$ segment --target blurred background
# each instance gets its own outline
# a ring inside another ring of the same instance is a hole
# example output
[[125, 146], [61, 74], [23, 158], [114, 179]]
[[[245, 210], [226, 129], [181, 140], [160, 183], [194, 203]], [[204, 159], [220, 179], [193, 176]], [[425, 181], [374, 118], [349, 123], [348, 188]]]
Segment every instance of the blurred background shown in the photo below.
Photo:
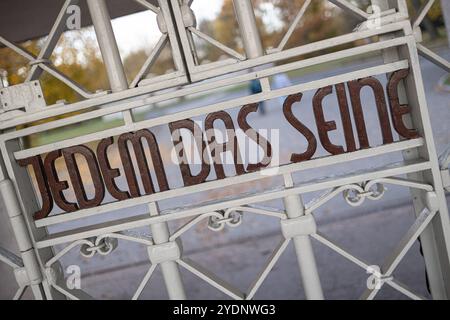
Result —
[[[321, 231], [357, 255], [377, 263], [391, 250], [413, 221], [413, 211], [407, 190], [393, 187], [380, 202], [369, 202], [358, 208], [350, 208], [340, 197], [315, 213]], [[239, 227], [215, 233], [202, 225], [189, 232], [182, 240], [187, 254], [243, 289], [251, 283], [281, 237], [278, 221], [263, 217], [245, 216], [244, 223]], [[133, 244], [124, 244], [111, 256], [82, 259], [76, 251], [64, 258], [64, 266], [81, 262], [84, 289], [98, 299], [129, 298], [149, 266], [146, 249]], [[57, 69], [92, 92], [109, 89], [108, 80], [92, 26], [77, 30], [64, 32], [51, 58]], [[112, 23], [129, 83], [134, 78], [156, 44], [160, 35], [154, 12], [144, 11], [115, 19]], [[353, 18], [327, 1], [314, 0], [285, 47], [290, 48], [351, 32], [357, 24]], [[359, 297], [365, 287], [367, 274], [315, 242], [314, 246], [326, 299], [351, 299]], [[242, 43], [234, 13], [232, 0], [194, 0], [192, 8], [196, 16], [199, 30], [238, 52], [244, 53]], [[427, 97], [438, 151], [442, 152], [450, 142], [450, 78], [445, 72], [423, 59], [422, 68]], [[253, 0], [259, 30], [265, 49], [269, 51], [278, 44], [305, 0]], [[295, 255], [291, 247], [281, 258], [255, 298], [279, 299], [293, 299], [304, 298]], [[248, 83], [217, 90], [214, 95], [189, 97], [145, 107], [134, 113], [136, 120], [151, 118], [176, 111], [247, 95], [252, 88]], [[346, 59], [288, 73], [281, 79], [272, 78], [272, 85], [281, 87], [291, 84], [310, 81], [380, 63], [381, 57], [374, 55], [364, 55], [356, 59]], [[424, 41], [427, 46], [448, 60], [450, 56], [447, 31], [444, 16], [450, 17], [449, 1], [443, 0], [435, 3], [422, 24]], [[112, 115], [100, 119], [33, 136], [26, 141], [28, 146], [36, 146], [120, 125], [123, 120]], [[296, 139], [296, 132], [285, 127], [279, 101], [266, 102], [265, 112], [253, 119], [256, 128], [280, 128], [284, 142], [280, 141], [280, 154], [286, 158], [295, 146], [301, 148], [304, 144]], [[396, 276], [425, 297], [429, 297], [422, 257], [417, 243], [402, 263]], [[0, 79], [6, 87], [24, 82], [29, 70], [27, 62], [9, 48], [0, 48]], [[82, 99], [77, 93], [45, 72], [40, 79], [48, 106], [63, 100], [70, 104]], [[182, 273], [189, 298], [226, 298], [188, 273]], [[223, 51], [198, 38], [194, 38], [200, 64], [224, 59]], [[349, 163], [344, 166], [302, 173], [295, 178], [301, 181], [364, 168], [364, 163]], [[263, 183], [251, 184], [237, 190], [220, 190], [196, 196], [194, 200], [217, 199], [227, 195], [276, 185], [277, 181], [268, 180]], [[172, 72], [174, 68], [170, 47], [163, 50], [148, 77]], [[9, 271], [0, 265], [0, 298], [10, 298], [16, 285]], [[167, 298], [159, 272], [144, 291], [142, 298]], [[0, 244], [13, 251], [17, 251], [8, 223], [1, 223]], [[30, 52], [37, 54], [45, 42], [45, 37], [20, 43]], [[378, 131], [375, 108], [370, 109], [368, 119], [368, 131]], [[404, 298], [391, 289], [384, 287], [378, 298], [397, 299]], [[424, 0], [407, 1], [412, 17], [418, 11]], [[193, 200], [189, 198], [159, 205], [164, 209], [180, 206]], [[391, 155], [374, 160], [374, 164], [401, 160], [400, 155]], [[119, 217], [144, 212], [146, 208], [138, 208], [132, 212], [114, 212], [110, 217]], [[365, 105], [373, 106], [372, 95], [364, 90], [363, 99]], [[365, 11], [370, 4], [370, 0], [351, 1]], [[339, 116], [333, 102], [329, 102], [330, 118]], [[59, 164], [60, 178], [68, 177], [63, 164]], [[169, 139], [167, 129], [155, 129], [159, 135]], [[170, 145], [161, 146], [163, 156], [169, 155]], [[313, 126], [313, 116], [305, 112], [306, 122]], [[176, 168], [167, 168], [168, 176], [175, 175]], [[265, 205], [281, 207], [281, 202], [274, 201]], [[310, 100], [315, 92], [306, 92], [304, 98]], [[305, 203], [313, 199], [317, 194], [305, 196]], [[170, 227], [175, 230], [182, 222], [178, 222]], [[139, 233], [148, 234], [148, 230], [134, 230]], [[0, 219], [6, 220], [3, 210]], [[350, 43], [346, 47], [351, 47], [359, 43]], [[338, 142], [343, 137], [333, 136]], [[238, 109], [229, 111], [233, 116]], [[332, 50], [339, 50], [345, 47], [336, 47]], [[302, 56], [294, 60], [310, 57]], [[330, 51], [313, 53], [322, 54]]]

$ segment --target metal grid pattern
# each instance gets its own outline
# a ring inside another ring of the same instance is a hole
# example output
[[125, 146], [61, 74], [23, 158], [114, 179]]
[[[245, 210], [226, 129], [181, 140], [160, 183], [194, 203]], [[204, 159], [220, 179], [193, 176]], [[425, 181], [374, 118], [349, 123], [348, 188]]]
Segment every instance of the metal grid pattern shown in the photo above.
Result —
[[[324, 299], [311, 242], [313, 238], [367, 271], [370, 265], [317, 232], [314, 211], [342, 192], [350, 206], [362, 205], [365, 199], [378, 200], [383, 196], [385, 183], [410, 188], [417, 219], [374, 275], [380, 285], [387, 285], [413, 299], [422, 299], [392, 276], [393, 272], [414, 242], [420, 237], [432, 295], [436, 299], [447, 299], [450, 295], [450, 230], [444, 188], [448, 186], [448, 153], [442, 157], [439, 165], [434, 145], [418, 58], [418, 53], [449, 72], [449, 63], [421, 44], [420, 24], [434, 1], [428, 1], [417, 16], [410, 21], [405, 1], [373, 0], [382, 10], [379, 28], [367, 28], [373, 17], [346, 0], [329, 0], [362, 21], [353, 33], [285, 50], [286, 44], [311, 2], [305, 1], [279, 45], [267, 53], [262, 49], [250, 0], [233, 0], [245, 48], [245, 57], [196, 29], [190, 1], [159, 1], [159, 8], [143, 0], [134, 0], [158, 15], [162, 36], [135, 79], [129, 85], [123, 82], [123, 69], [113, 35], [104, 0], [87, 0], [113, 92], [90, 93], [57, 71], [47, 62], [63, 30], [65, 9], [76, 1], [66, 0], [41, 52], [35, 56], [0, 36], [0, 41], [30, 61], [31, 70], [26, 82], [36, 81], [42, 71], [49, 72], [87, 99], [68, 105], [47, 106], [15, 112], [2, 110], [0, 145], [2, 156], [0, 175], [0, 189], [21, 253], [20, 258], [4, 249], [0, 250], [0, 260], [14, 269], [19, 288], [14, 298], [19, 299], [27, 287], [31, 288], [36, 299], [68, 298], [73, 299], [90, 298], [85, 292], [66, 288], [58, 260], [71, 250], [79, 247], [83, 255], [110, 254], [119, 240], [136, 242], [147, 247], [151, 265], [132, 297], [137, 300], [157, 267], [161, 267], [169, 297], [173, 299], [186, 298], [178, 267], [184, 268], [233, 299], [252, 299], [290, 242], [294, 243], [307, 299]], [[387, 74], [406, 68], [411, 70], [402, 92], [402, 99], [409, 102], [413, 111], [409, 120], [420, 133], [422, 137], [340, 155], [281, 166], [276, 174], [285, 181], [279, 188], [165, 212], [159, 210], [158, 201], [258, 180], [265, 176], [262, 171], [139, 197], [33, 221], [31, 217], [38, 205], [27, 171], [16, 164], [16, 160], [133, 131], [251, 103], [375, 75]], [[180, 236], [203, 220], [208, 219], [209, 227], [214, 230], [239, 225], [243, 213], [266, 215], [279, 219], [284, 237], [246, 292], [242, 292], [183, 255]], [[262, 81], [263, 92], [202, 107], [136, 122], [129, 111], [147, 104], [164, 101], [194, 93], [207, 92], [215, 88], [248, 81], [256, 78]], [[376, 51], [383, 53], [385, 64], [275, 90], [271, 88], [267, 78], [275, 74]], [[19, 139], [30, 135], [96, 118], [123, 111], [125, 125], [33, 148], [23, 148]], [[346, 175], [296, 184], [292, 178], [292, 173], [393, 152], [404, 152], [404, 162]], [[148, 205], [148, 214], [47, 235], [45, 227], [143, 204]], [[162, 49], [169, 41], [177, 71], [158, 79], [142, 80]], [[230, 55], [231, 59], [198, 66], [192, 35], [200, 37]], [[375, 36], [379, 36], [376, 42], [255, 71], [251, 68]], [[126, 235], [123, 231], [149, 225], [152, 232], [152, 241]], [[48, 123], [17, 127], [74, 111], [85, 112]], [[282, 198], [285, 210], [258, 207], [257, 203]], [[168, 230], [167, 222], [189, 217], [193, 219], [172, 234]], [[323, 195], [304, 206], [301, 195], [312, 191], [323, 191]], [[380, 289], [368, 289], [360, 298], [373, 299]], [[174, 91], [159, 93], [155, 91], [189, 83], [193, 84]], [[248, 73], [226, 78], [218, 77], [242, 69]], [[51, 247], [65, 243], [65, 248], [55, 255]]]

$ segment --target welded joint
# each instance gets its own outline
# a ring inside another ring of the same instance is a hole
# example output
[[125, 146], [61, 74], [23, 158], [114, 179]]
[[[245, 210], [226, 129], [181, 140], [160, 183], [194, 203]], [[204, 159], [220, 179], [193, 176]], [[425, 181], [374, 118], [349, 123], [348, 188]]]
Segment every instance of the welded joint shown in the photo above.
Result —
[[369, 266], [367, 269], [367, 273], [371, 274], [371, 275], [370, 279], [374, 288], [376, 287], [380, 288], [381, 286], [387, 282], [391, 281], [395, 278], [391, 275], [387, 275], [380, 272], [379, 270], [381, 270], [380, 267], [376, 266]]
[[439, 209], [439, 200], [437, 195], [436, 192], [432, 191], [430, 191], [425, 193], [425, 204], [427, 208], [430, 212], [437, 212]]
[[91, 258], [97, 253], [101, 255], [105, 256], [109, 254], [115, 250], [118, 246], [118, 239], [111, 237], [104, 237], [98, 238], [93, 237], [86, 239], [89, 241], [82, 245], [80, 249], [80, 253], [83, 257], [87, 258]]
[[441, 174], [443, 187], [447, 192], [450, 192], [450, 170], [448, 169], [443, 169], [445, 170], [441, 170]]
[[43, 281], [39, 266], [35, 262], [35, 254], [32, 248], [26, 252], [22, 252], [22, 258], [24, 262], [24, 267], [16, 268], [14, 270], [14, 274], [16, 281], [20, 287], [25, 287], [27, 286], [40, 284]]
[[43, 58], [41, 59], [37, 59], [33, 60], [28, 63], [30, 67], [31, 66], [42, 64], [47, 64], [47, 65], [51, 64], [51, 61], [48, 59]]
[[64, 279], [64, 272], [62, 266], [59, 261], [50, 266], [46, 268], [45, 268], [44, 272], [47, 280], [49, 284], [56, 284], [60, 283], [61, 280]]
[[180, 7], [184, 26], [187, 28], [191, 27], [195, 28], [197, 25], [196, 19], [195, 15], [193, 11], [188, 5], [185, 4]]
[[31, 285], [31, 282], [29, 278], [26, 270], [25, 267], [20, 267], [22, 268], [18, 268], [14, 269], [14, 274], [17, 284], [22, 288]]
[[299, 236], [305, 236], [317, 233], [317, 226], [313, 215], [309, 214], [295, 218], [281, 220], [281, 228], [283, 236], [287, 239], [293, 238]]
[[163, 11], [161, 10], [157, 13], [156, 18], [157, 24], [159, 29], [162, 34], [167, 34], [168, 32], [168, 30], [167, 25], [165, 20]]
[[417, 27], [413, 29], [413, 34], [414, 38], [417, 43], [421, 43], [423, 40], [423, 35], [422, 31], [420, 27]]
[[181, 242], [178, 238], [174, 241], [170, 241], [165, 243], [152, 245], [147, 248], [148, 253], [151, 264], [158, 264], [169, 261], [175, 261], [180, 259], [182, 254], [182, 247]]

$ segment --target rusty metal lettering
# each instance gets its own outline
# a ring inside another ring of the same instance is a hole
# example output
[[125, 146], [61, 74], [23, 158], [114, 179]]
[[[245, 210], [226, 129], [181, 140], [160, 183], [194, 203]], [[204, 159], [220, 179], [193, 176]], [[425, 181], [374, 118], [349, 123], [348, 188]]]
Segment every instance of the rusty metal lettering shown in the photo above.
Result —
[[[168, 124], [172, 135], [173, 143], [175, 148], [179, 148], [177, 155], [182, 176], [185, 186], [189, 186], [199, 184], [205, 182], [210, 172], [210, 164], [207, 163], [205, 159], [206, 144], [203, 138], [203, 133], [200, 127], [195, 122], [190, 119], [185, 119]], [[193, 175], [187, 158], [185, 153], [183, 141], [180, 131], [182, 128], [189, 130], [193, 136], [201, 157], [201, 170], [197, 175]]]
[[[233, 154], [234, 163], [237, 176], [245, 173], [245, 169], [243, 165], [237, 138], [233, 121], [229, 114], [224, 111], [219, 111], [207, 115], [205, 122], [205, 128], [211, 153], [213, 159], [216, 175], [218, 179], [224, 179], [225, 175], [221, 158], [221, 153], [229, 151]], [[214, 122], [217, 120], [221, 120], [224, 124], [227, 131], [227, 135], [233, 135], [228, 137], [228, 142], [217, 144], [214, 132]]]
[[317, 148], [317, 141], [312, 131], [296, 118], [292, 111], [292, 107], [295, 102], [300, 102], [303, 95], [301, 93], [288, 96], [283, 105], [283, 112], [285, 117], [287, 121], [305, 137], [308, 143], [307, 150], [299, 155], [295, 153], [291, 155], [291, 162], [299, 162], [311, 159], [315, 153]]
[[367, 134], [364, 116], [361, 100], [361, 90], [366, 86], [372, 88], [374, 94], [383, 140], [383, 144], [393, 143], [393, 138], [386, 101], [384, 90], [380, 82], [375, 77], [368, 77], [362, 79], [351, 81], [348, 84], [354, 115], [360, 143], [361, 150], [362, 149], [371, 147], [370, 146]]
[[20, 166], [25, 167], [31, 165], [33, 169], [38, 187], [42, 201], [42, 205], [40, 210], [34, 213], [34, 219], [37, 220], [47, 217], [53, 209], [53, 200], [45, 173], [43, 162], [41, 156], [35, 156], [24, 159], [16, 161]]
[[403, 115], [411, 113], [411, 108], [408, 104], [404, 105], [400, 104], [398, 93], [398, 85], [401, 80], [405, 79], [409, 74], [409, 69], [404, 69], [393, 73], [390, 78], [388, 84], [388, 88], [387, 88], [390, 105], [390, 108], [393, 120], [393, 124], [395, 129], [398, 133], [402, 137], [410, 139], [419, 137], [419, 135], [415, 129], [411, 129], [407, 128], [403, 120]]
[[320, 140], [324, 149], [334, 155], [341, 154], [345, 152], [343, 147], [335, 145], [329, 140], [328, 132], [336, 130], [336, 121], [326, 121], [325, 119], [322, 102], [325, 97], [333, 92], [332, 86], [328, 86], [318, 90], [313, 98], [313, 108]]
[[120, 190], [115, 182], [115, 178], [120, 177], [120, 170], [117, 168], [112, 168], [107, 156], [107, 151], [109, 147], [114, 143], [114, 138], [110, 137], [101, 140], [97, 147], [97, 156], [100, 169], [102, 173], [106, 188], [111, 195], [113, 197], [118, 200], [125, 200], [131, 198], [130, 194], [128, 192]]
[[351, 152], [356, 151], [356, 144], [352, 124], [348, 103], [346, 91], [344, 82], [335, 86], [338, 99], [338, 103], [340, 111], [341, 116], [341, 120], [344, 131], [344, 135], [347, 149], [346, 152]]
[[55, 164], [56, 159], [62, 156], [61, 150], [56, 150], [47, 154], [44, 163], [45, 172], [48, 179], [49, 186], [53, 196], [54, 200], [58, 207], [59, 207], [66, 212], [72, 212], [78, 210], [78, 205], [67, 201], [63, 192], [69, 188], [68, 181], [60, 181], [57, 172]]
[[[82, 145], [62, 149], [62, 153], [65, 160], [68, 171], [79, 207], [82, 209], [92, 208], [101, 204], [105, 195], [105, 189], [95, 154], [91, 149]], [[88, 199], [83, 181], [82, 180], [78, 165], [75, 156], [77, 154], [82, 156], [86, 161], [93, 184], [94, 188], [94, 196], [92, 199]]]
[[240, 128], [244, 131], [247, 136], [258, 144], [262, 148], [264, 152], [264, 156], [262, 160], [258, 163], [254, 164], [248, 164], [247, 168], [247, 172], [253, 172], [266, 167], [270, 164], [272, 157], [272, 147], [270, 143], [248, 124], [247, 117], [250, 113], [258, 111], [258, 103], [246, 105], [241, 108], [238, 114], [238, 123]]
[[146, 140], [149, 147], [154, 169], [155, 171], [159, 186], [160, 191], [165, 191], [169, 189], [167, 180], [162, 160], [156, 139], [152, 132], [147, 129], [137, 131], [136, 133], [126, 133], [119, 136], [118, 141], [119, 152], [127, 181], [132, 197], [140, 197], [140, 193], [136, 175], [129, 150], [127, 142], [130, 141], [133, 147], [134, 152], [142, 181], [144, 188], [145, 194], [151, 194], [155, 192], [147, 160], [142, 142]]

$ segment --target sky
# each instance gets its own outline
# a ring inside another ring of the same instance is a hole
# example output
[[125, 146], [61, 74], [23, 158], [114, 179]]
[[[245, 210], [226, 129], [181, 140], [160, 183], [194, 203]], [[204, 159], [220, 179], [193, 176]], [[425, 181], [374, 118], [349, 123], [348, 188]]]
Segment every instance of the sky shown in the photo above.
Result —
[[[157, 41], [161, 34], [156, 22], [156, 16], [153, 12], [147, 11], [142, 12], [115, 19], [112, 22], [113, 28], [122, 56], [125, 56], [134, 51], [144, 48], [151, 48]], [[193, 0], [192, 8], [195, 13], [198, 22], [204, 19], [214, 19], [220, 11], [222, 6], [223, 0]], [[143, 45], [147, 43], [150, 45]]]

